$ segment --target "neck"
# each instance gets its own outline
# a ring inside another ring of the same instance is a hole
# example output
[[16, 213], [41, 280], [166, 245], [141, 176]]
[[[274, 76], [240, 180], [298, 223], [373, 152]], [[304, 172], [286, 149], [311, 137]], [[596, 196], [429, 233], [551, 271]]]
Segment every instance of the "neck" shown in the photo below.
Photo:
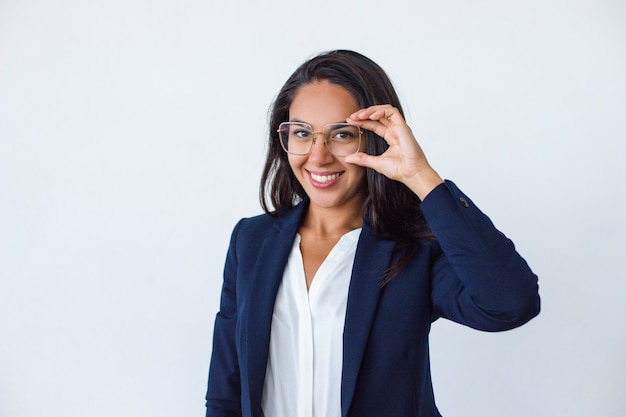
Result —
[[362, 214], [363, 204], [363, 200], [358, 200], [344, 206], [328, 208], [317, 206], [311, 204], [308, 209], [301, 227], [309, 232], [320, 238], [334, 238], [339, 237], [350, 231], [361, 227], [363, 220]]

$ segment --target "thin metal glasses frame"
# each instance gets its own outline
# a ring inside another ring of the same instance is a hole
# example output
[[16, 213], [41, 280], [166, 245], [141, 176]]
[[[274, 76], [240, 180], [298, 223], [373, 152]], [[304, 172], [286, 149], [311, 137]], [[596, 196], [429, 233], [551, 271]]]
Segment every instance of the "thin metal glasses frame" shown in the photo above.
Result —
[[[363, 131], [359, 127], [345, 123], [333, 123], [325, 125], [322, 131], [313, 131], [313, 128], [310, 124], [302, 122], [281, 122], [277, 130], [279, 141], [283, 150], [289, 154], [302, 156], [310, 154], [316, 141], [316, 138], [318, 134], [322, 135], [325, 146], [328, 151], [335, 156], [346, 156], [358, 152], [361, 146], [361, 139], [363, 135]], [[328, 132], [331, 130], [335, 130], [343, 127], [348, 127], [352, 129], [356, 128], [358, 131], [358, 143], [354, 152], [343, 154], [339, 154], [332, 151], [329, 142], [330, 138]], [[283, 135], [282, 128], [285, 126], [291, 126], [293, 125], [298, 125], [309, 130], [308, 134], [311, 135], [311, 139], [309, 148], [307, 152], [295, 152], [288, 150], [288, 149], [283, 140]]]

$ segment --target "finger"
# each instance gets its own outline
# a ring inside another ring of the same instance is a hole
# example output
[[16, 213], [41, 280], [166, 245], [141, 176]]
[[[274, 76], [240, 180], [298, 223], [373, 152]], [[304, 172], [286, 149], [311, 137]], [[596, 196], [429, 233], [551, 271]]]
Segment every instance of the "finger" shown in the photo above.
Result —
[[372, 121], [377, 121], [381, 118], [381, 114], [385, 113], [372, 108], [368, 108], [368, 109], [354, 113], [349, 116], [347, 120], [351, 120], [357, 122], [361, 122], [369, 120]]
[[371, 106], [365, 109], [362, 109], [352, 114], [349, 118], [355, 120], [377, 120], [382, 123], [393, 122], [400, 123], [404, 122], [404, 121], [399, 111], [394, 107], [390, 105], [378, 105], [374, 106]]
[[392, 109], [393, 107], [391, 105], [387, 104], [382, 104], [384, 105], [374, 105], [364, 108], [360, 109], [353, 113], [353, 117], [354, 116], [358, 118], [368, 118], [371, 114], [376, 112], [380, 110], [388, 109]]
[[384, 138], [387, 132], [387, 128], [384, 124], [379, 121], [371, 120], [361, 120], [347, 119], [348, 123], [352, 124], [366, 130], [373, 132], [379, 136]]

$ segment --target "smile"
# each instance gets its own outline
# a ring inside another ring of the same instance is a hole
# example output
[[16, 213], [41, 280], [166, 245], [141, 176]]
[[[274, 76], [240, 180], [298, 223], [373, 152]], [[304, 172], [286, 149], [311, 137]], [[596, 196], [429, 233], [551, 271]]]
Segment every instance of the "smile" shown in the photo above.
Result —
[[313, 180], [319, 183], [323, 184], [331, 182], [338, 178], [340, 175], [340, 173], [338, 173], [327, 175], [320, 175], [312, 173], [310, 173], [311, 176]]

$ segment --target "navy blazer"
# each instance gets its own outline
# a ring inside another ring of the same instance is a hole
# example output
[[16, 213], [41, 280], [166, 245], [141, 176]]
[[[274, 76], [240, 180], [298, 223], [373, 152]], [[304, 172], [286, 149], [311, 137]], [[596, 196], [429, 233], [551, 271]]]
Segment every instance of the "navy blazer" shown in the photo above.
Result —
[[[341, 387], [341, 411], [343, 417], [440, 417], [434, 401], [429, 362], [428, 336], [431, 323], [440, 316], [480, 330], [501, 331], [520, 326], [538, 314], [540, 304], [536, 277], [515, 249], [513, 243], [495, 228], [490, 220], [450, 180], [431, 191], [420, 206], [436, 239], [426, 238], [417, 242], [420, 248], [405, 268], [386, 285], [381, 286], [382, 277], [394, 258], [395, 241], [377, 235], [367, 223], [363, 224], [356, 251], [349, 291], [343, 337], [343, 365]], [[269, 348], [271, 323], [275, 299], [292, 244], [307, 207], [306, 201], [276, 217], [265, 215], [241, 220], [234, 229], [226, 260], [220, 306], [215, 322], [212, 355], [206, 399], [207, 417], [245, 416], [255, 417], [259, 415]]]

